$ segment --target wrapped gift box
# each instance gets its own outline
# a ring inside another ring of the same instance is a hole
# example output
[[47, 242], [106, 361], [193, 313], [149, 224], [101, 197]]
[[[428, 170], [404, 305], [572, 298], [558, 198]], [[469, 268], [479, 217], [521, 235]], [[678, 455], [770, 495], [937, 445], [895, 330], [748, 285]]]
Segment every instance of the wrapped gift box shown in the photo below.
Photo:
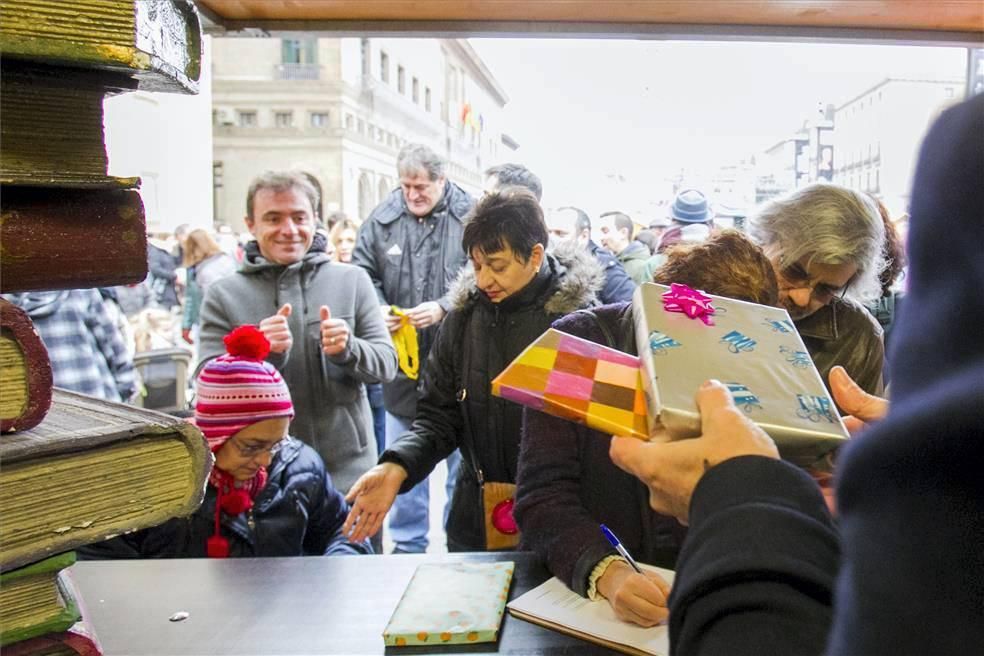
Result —
[[550, 328], [518, 356], [492, 383], [493, 394], [559, 417], [571, 420], [610, 434], [648, 439], [647, 411], [638, 358], [616, 350]]
[[646, 396], [649, 435], [655, 435], [662, 426], [673, 439], [700, 435], [700, 421], [694, 394], [702, 382], [712, 377], [727, 384], [739, 408], [775, 440], [784, 459], [809, 467], [845, 441], [849, 436], [810, 356], [786, 310], [704, 294], [714, 312], [700, 317], [700, 307], [688, 314], [695, 301], [674, 303], [669, 287], [646, 282], [638, 288], [632, 301], [637, 347], [643, 370], [642, 381]]
[[493, 642], [497, 640], [515, 565], [511, 560], [485, 563], [445, 563], [423, 564], [418, 566], [383, 633], [386, 646], [431, 646]]

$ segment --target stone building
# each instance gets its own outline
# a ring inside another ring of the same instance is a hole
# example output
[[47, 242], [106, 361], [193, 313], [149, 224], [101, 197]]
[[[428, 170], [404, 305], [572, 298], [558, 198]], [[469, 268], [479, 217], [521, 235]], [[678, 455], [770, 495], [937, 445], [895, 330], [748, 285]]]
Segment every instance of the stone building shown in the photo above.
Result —
[[474, 194], [480, 193], [482, 170], [506, 159], [517, 146], [503, 131], [501, 116], [508, 96], [465, 39], [325, 38], [303, 35], [297, 38], [217, 38], [213, 40], [213, 105], [214, 201], [216, 222], [243, 231], [244, 199], [250, 179], [264, 169], [298, 168], [313, 174], [322, 185], [324, 214], [340, 210], [351, 218], [364, 219], [375, 205], [398, 184], [394, 161], [401, 146], [409, 142], [423, 142], [448, 159], [450, 178]]

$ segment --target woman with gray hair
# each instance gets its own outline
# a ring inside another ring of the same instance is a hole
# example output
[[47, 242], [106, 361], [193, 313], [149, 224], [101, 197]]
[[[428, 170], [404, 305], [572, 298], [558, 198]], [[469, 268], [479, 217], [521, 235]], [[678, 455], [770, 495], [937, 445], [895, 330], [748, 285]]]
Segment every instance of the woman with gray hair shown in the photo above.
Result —
[[880, 297], [879, 275], [884, 267], [884, 228], [876, 204], [863, 193], [834, 184], [813, 184], [789, 193], [766, 204], [750, 220], [750, 234], [762, 247], [772, 263], [779, 283], [780, 303], [790, 314], [825, 382], [833, 366], [840, 365], [869, 393], [881, 394], [884, 351], [881, 328], [862, 305]]

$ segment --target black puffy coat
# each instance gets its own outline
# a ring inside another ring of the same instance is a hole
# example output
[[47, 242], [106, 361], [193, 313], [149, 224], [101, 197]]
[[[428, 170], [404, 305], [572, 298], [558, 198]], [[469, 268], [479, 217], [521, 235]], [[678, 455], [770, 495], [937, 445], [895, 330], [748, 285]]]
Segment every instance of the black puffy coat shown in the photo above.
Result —
[[[313, 449], [300, 441], [292, 439], [275, 456], [270, 466], [267, 484], [256, 497], [253, 509], [237, 516], [221, 515], [221, 533], [230, 541], [230, 557], [266, 557], [359, 554], [373, 553], [368, 543], [352, 543], [345, 540], [341, 528], [349, 509], [342, 496], [334, 487], [321, 459]], [[78, 549], [80, 557], [96, 559], [117, 558], [206, 558], [206, 541], [213, 534], [216, 497], [215, 487], [208, 485], [203, 503], [190, 517], [171, 519], [163, 524]]]
[[[549, 254], [539, 274], [523, 289], [498, 303], [492, 303], [476, 288], [473, 270], [466, 270], [452, 288], [454, 307], [443, 321], [430, 354], [413, 424], [380, 458], [380, 462], [397, 462], [409, 472], [401, 493], [425, 478], [441, 460], [462, 446], [462, 458], [446, 528], [451, 550], [484, 550], [486, 542], [476, 463], [486, 481], [515, 483], [522, 422], [522, 406], [491, 395], [491, 381], [532, 342], [548, 329], [555, 319], [593, 303], [604, 278], [600, 267], [585, 250]], [[468, 448], [474, 448], [475, 463]]]

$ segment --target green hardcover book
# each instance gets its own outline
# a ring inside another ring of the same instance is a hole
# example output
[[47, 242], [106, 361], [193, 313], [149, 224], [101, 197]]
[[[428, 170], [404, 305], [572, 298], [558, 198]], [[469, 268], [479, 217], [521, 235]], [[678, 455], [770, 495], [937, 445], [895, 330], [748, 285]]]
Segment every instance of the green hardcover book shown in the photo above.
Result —
[[200, 20], [193, 3], [176, 0], [31, 0], [0, 0], [0, 32], [4, 57], [32, 60], [52, 64], [116, 71], [134, 79], [141, 90], [197, 93], [200, 74], [202, 41]]
[[104, 140], [103, 98], [121, 87], [133, 88], [137, 85], [123, 75], [104, 72], [36, 65], [3, 59], [0, 80], [0, 136], [3, 146], [0, 156], [0, 184], [33, 185], [94, 188], [132, 188], [138, 186], [138, 177], [119, 178], [107, 176], [108, 160]]
[[511, 561], [484, 563], [459, 563], [425, 564], [418, 566], [384, 631], [383, 636], [386, 646], [425, 646], [493, 642], [497, 640], [515, 564]]
[[158, 525], [173, 517], [190, 515], [200, 505], [213, 458], [201, 433], [190, 423], [168, 415], [54, 388], [51, 410], [35, 428], [3, 436], [0, 440], [0, 547], [0, 572], [16, 568], [46, 557], [130, 531]]
[[60, 580], [60, 572], [75, 563], [75, 552], [66, 552], [0, 575], [0, 646], [5, 646], [51, 632], [65, 631], [81, 618], [75, 598], [69, 587]]

